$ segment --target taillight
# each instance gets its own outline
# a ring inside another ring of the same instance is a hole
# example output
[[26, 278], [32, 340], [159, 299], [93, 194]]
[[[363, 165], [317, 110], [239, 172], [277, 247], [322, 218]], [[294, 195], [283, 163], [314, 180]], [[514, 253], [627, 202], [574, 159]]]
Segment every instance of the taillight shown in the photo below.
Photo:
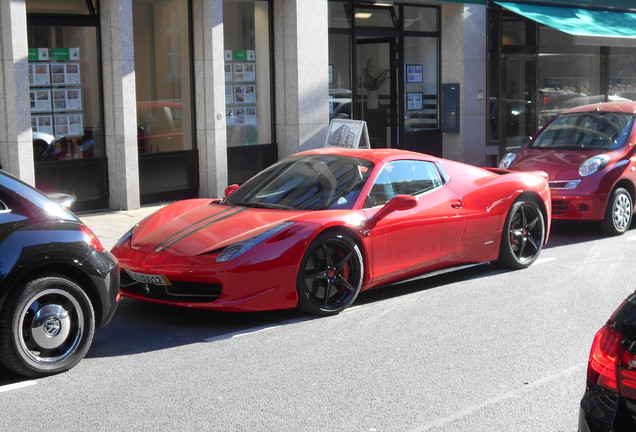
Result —
[[596, 333], [592, 346], [588, 363], [588, 371], [587, 376], [588, 380], [603, 387], [618, 393], [628, 398], [636, 399], [636, 355], [635, 355], [621, 347], [622, 337], [620, 332], [606, 325]]
[[618, 377], [620, 394], [631, 399], [636, 399], [636, 356], [630, 352], [626, 351], [621, 348], [622, 354], [619, 366]]
[[104, 249], [101, 243], [97, 237], [88, 227], [84, 225], [80, 225], [80, 230], [82, 233], [86, 242], [92, 246], [96, 251], [102, 252]]
[[616, 368], [620, 347], [621, 337], [618, 331], [606, 326], [596, 333], [590, 353], [588, 364], [588, 380], [618, 393], [618, 388], [616, 378]]

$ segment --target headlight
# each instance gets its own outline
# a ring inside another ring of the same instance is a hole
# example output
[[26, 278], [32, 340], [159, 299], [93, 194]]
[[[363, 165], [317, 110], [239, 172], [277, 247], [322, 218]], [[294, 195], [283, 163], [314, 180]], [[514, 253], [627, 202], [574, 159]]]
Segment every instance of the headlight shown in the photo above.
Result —
[[601, 154], [588, 159], [582, 163], [578, 170], [579, 175], [584, 176], [588, 176], [596, 172], [601, 169], [610, 161], [610, 157], [605, 154]]
[[225, 247], [219, 256], [217, 257], [216, 262], [227, 262], [245, 253], [250, 249], [272, 237], [295, 223], [296, 222], [284, 222], [252, 238]]
[[118, 248], [119, 247], [131, 239], [136, 228], [137, 228], [138, 224], [136, 224], [126, 232], [116, 243], [114, 247], [114, 248]]
[[503, 157], [500, 163], [499, 164], [499, 168], [503, 169], [507, 169], [510, 165], [515, 159], [517, 154], [513, 153], [508, 153], [503, 156]]

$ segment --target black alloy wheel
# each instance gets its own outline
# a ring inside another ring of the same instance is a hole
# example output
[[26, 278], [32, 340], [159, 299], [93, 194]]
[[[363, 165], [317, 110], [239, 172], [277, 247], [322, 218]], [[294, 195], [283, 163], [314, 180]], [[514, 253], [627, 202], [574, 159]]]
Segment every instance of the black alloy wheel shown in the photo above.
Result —
[[334, 315], [342, 311], [354, 302], [360, 291], [363, 278], [364, 269], [362, 256], [359, 248], [353, 240], [343, 235], [326, 233], [318, 236], [310, 245], [303, 258], [297, 280], [297, 289], [299, 298], [298, 307], [308, 313], [320, 316]]
[[546, 232], [544, 217], [539, 206], [534, 200], [530, 199], [519, 198], [512, 205], [507, 216], [503, 230], [499, 256], [497, 263], [502, 266], [513, 269], [520, 269], [525, 268], [532, 264], [538, 257], [544, 243]]
[[91, 345], [95, 328], [95, 319], [93, 307], [86, 293], [72, 280], [62, 275], [54, 274], [42, 274], [23, 284], [8, 297], [0, 314], [0, 362], [6, 367], [16, 373], [31, 377], [38, 377], [62, 372], [71, 369], [83, 358]]
[[604, 234], [611, 236], [623, 235], [629, 228], [631, 224], [633, 212], [633, 200], [631, 194], [624, 188], [618, 187], [611, 193], [606, 209], [604, 218], [601, 224], [601, 228]]

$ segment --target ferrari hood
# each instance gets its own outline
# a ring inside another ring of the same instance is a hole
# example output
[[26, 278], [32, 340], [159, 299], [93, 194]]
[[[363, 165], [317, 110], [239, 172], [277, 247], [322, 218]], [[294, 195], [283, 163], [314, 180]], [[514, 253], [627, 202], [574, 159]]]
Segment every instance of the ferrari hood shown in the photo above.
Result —
[[191, 200], [170, 205], [141, 222], [134, 232], [131, 243], [133, 249], [147, 253], [167, 251], [174, 254], [193, 256], [217, 250], [232, 244], [255, 236], [286, 221], [292, 220], [306, 212], [299, 212], [284, 210], [261, 209], [213, 204], [208, 200]]
[[591, 151], [575, 151], [553, 150], [539, 150], [527, 149], [519, 152], [508, 169], [518, 171], [542, 171], [547, 172], [549, 180], [567, 180], [579, 178], [578, 169], [583, 162], [588, 159], [604, 152], [599, 150]]

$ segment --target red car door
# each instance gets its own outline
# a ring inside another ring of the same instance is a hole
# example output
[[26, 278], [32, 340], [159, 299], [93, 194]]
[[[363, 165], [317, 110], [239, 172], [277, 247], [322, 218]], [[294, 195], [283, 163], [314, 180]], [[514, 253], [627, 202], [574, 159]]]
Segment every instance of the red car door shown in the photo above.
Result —
[[461, 243], [465, 226], [465, 219], [461, 199], [449, 188], [444, 185], [441, 176], [434, 163], [426, 161], [408, 160], [392, 162], [386, 165], [376, 180], [369, 196], [368, 205], [370, 215], [380, 209], [383, 202], [398, 194], [405, 194], [417, 197], [418, 203], [413, 209], [393, 212], [379, 222], [372, 231], [372, 268], [374, 283], [379, 283], [404, 277], [426, 270], [451, 265], [461, 252]]

